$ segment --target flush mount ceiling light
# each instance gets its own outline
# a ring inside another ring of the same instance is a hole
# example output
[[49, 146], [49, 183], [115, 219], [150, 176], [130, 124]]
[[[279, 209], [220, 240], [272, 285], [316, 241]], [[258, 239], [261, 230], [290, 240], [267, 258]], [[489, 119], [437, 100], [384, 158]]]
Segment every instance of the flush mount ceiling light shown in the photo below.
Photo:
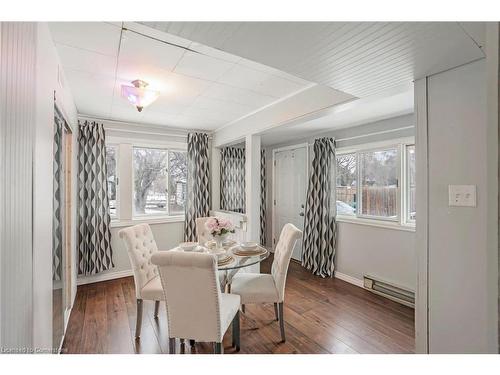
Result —
[[148, 83], [144, 81], [140, 80], [135, 80], [131, 82], [134, 86], [122, 85], [121, 88], [121, 95], [137, 108], [138, 111], [141, 112], [143, 108], [153, 103], [159, 96], [159, 91], [157, 91], [146, 89]]

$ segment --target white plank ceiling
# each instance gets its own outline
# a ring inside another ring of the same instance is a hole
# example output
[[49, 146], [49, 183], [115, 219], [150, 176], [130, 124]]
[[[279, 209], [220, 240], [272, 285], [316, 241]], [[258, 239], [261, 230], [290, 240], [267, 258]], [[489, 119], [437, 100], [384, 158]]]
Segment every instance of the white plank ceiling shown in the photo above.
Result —
[[[196, 43], [136, 24], [124, 24], [129, 29], [122, 32], [121, 23], [108, 23], [83, 22], [79, 23], [50, 23], [50, 29], [61, 60], [64, 72], [80, 114], [99, 118], [130, 122], [145, 123], [192, 129], [213, 130], [261, 108], [313, 85], [312, 83], [281, 71]], [[149, 87], [160, 91], [159, 99], [140, 113], [119, 95], [121, 84], [128, 84], [137, 78], [149, 82]], [[339, 95], [339, 102], [351, 97]], [[165, 44], [157, 38], [177, 45]], [[138, 33], [146, 33], [154, 38], [147, 37]], [[182, 46], [196, 51], [185, 50]]]
[[373, 95], [396, 86], [409, 83], [414, 80], [485, 56], [480, 47], [484, 39], [484, 23], [429, 22], [236, 22], [146, 22], [145, 24], [162, 31], [205, 44], [217, 49], [268, 65], [307, 80], [325, 85], [361, 98]]

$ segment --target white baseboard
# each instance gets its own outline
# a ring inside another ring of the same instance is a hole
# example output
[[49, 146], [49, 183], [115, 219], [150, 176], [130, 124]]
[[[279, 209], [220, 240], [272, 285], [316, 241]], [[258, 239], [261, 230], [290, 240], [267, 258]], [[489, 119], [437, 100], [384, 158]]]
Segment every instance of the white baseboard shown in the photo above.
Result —
[[350, 276], [346, 274], [335, 271], [334, 274], [335, 278], [342, 280], [359, 287], [364, 288], [364, 285], [363, 280]]
[[124, 277], [132, 276], [133, 274], [132, 270], [121, 270], [123, 271], [119, 271], [109, 272], [104, 274], [100, 274], [89, 276], [82, 276], [78, 277], [77, 281], [77, 285], [83, 285], [93, 283], [115, 279], [116, 279]]

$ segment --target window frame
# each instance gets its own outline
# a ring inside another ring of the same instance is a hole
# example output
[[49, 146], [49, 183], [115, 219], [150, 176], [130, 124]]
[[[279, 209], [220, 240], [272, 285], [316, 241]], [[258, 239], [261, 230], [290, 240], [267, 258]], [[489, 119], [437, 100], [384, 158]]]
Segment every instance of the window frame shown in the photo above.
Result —
[[[137, 219], [142, 220], [145, 218], [155, 218], [170, 217], [169, 212], [169, 206], [168, 202], [169, 196], [168, 188], [169, 180], [169, 149], [161, 147], [151, 147], [139, 146], [133, 143], [132, 148], [132, 153], [131, 164], [132, 176], [131, 183], [132, 185], [131, 190], [132, 194], [130, 198], [132, 206], [132, 219]], [[134, 185], [135, 179], [134, 156], [134, 149], [142, 149], [159, 150], [165, 152], [167, 157], [166, 164], [166, 168], [167, 172], [165, 177], [166, 181], [167, 190], [166, 197], [166, 202], [165, 206], [166, 208], [165, 213], [153, 214], [149, 214], [145, 213], [143, 214], [139, 214], [135, 212], [134, 198], [135, 190]]]
[[[399, 222], [401, 217], [401, 168], [401, 152], [399, 143], [383, 147], [376, 147], [360, 150], [356, 152], [357, 166], [357, 194], [358, 200], [357, 205], [356, 216], [365, 219], [386, 221], [393, 222]], [[397, 179], [396, 202], [396, 212], [397, 214], [395, 218], [389, 217], [365, 214], [361, 213], [363, 209], [362, 204], [363, 199], [362, 194], [362, 187], [361, 180], [362, 174], [360, 160], [361, 154], [387, 151], [389, 150], [396, 150]]]
[[[110, 142], [105, 144], [105, 148], [111, 147], [115, 149], [115, 161], [116, 165], [115, 168], [116, 188], [115, 211], [114, 215], [110, 213], [110, 217], [111, 221], [115, 221], [119, 220], [120, 214], [120, 178], [119, 174], [120, 170], [120, 145], [114, 142]], [[108, 201], [109, 204], [109, 198]]]
[[[347, 154], [356, 154], [356, 192], [357, 198], [356, 211], [355, 215], [337, 215], [336, 210], [335, 211], [337, 221], [365, 225], [410, 231], [415, 231], [416, 222], [408, 222], [406, 219], [407, 196], [406, 192], [407, 180], [406, 155], [406, 145], [415, 145], [415, 141], [413, 137], [400, 138], [377, 142], [373, 142], [351, 146], [337, 148], [336, 153], [336, 157]], [[397, 171], [398, 177], [397, 200], [397, 218], [391, 218], [380, 216], [362, 214], [362, 208], [360, 154], [372, 151], [382, 151], [395, 148], [397, 152]], [[335, 188], [336, 186], [336, 171], [335, 169]], [[337, 160], [335, 160], [335, 167], [337, 164]]]
[[402, 165], [404, 176], [404, 192], [402, 201], [403, 205], [402, 215], [404, 222], [403, 224], [409, 226], [416, 226], [416, 219], [411, 219], [409, 214], [410, 198], [409, 200], [410, 190], [410, 169], [408, 165], [409, 162], [408, 157], [408, 147], [415, 147], [415, 142], [410, 142], [402, 144], [402, 156], [404, 160], [402, 161]]
[[[120, 157], [117, 161], [117, 174], [119, 174], [119, 188], [117, 194], [119, 201], [117, 204], [120, 208], [116, 216], [111, 219], [111, 227], [118, 228], [143, 223], [155, 224], [181, 222], [185, 220], [185, 213], [170, 215], [166, 214], [152, 215], [136, 215], [134, 212], [134, 203], [133, 199], [134, 189], [134, 171], [133, 148], [151, 148], [164, 150], [168, 152], [172, 151], [177, 152], [187, 153], [187, 142], [168, 140], [156, 142], [152, 142], [148, 139], [141, 137], [129, 137], [116, 134], [106, 138], [106, 146], [111, 145], [116, 146]], [[167, 176], [167, 185], [168, 183], [168, 174]]]

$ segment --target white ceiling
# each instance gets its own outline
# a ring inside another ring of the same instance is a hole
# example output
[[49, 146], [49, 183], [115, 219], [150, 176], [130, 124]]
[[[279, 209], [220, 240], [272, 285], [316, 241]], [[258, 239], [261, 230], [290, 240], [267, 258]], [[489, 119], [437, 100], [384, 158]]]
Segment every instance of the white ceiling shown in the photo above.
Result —
[[144, 22], [148, 26], [185, 38], [274, 67], [307, 80], [325, 85], [361, 98], [373, 95], [399, 85], [408, 83], [415, 79], [432, 74], [485, 56], [479, 46], [484, 42], [485, 23], [431, 22], [222, 22]]
[[414, 101], [413, 83], [388, 90], [382, 94], [356, 100], [347, 103], [341, 104], [319, 111], [297, 121], [290, 122], [283, 126], [273, 129], [262, 134], [262, 142], [264, 146], [289, 143], [307, 138], [311, 138], [321, 134], [348, 127], [356, 126], [408, 114], [413, 113]]
[[[129, 29], [122, 32], [120, 23], [51, 23], [50, 27], [62, 64], [64, 72], [80, 114], [106, 119], [205, 130], [213, 130], [311, 86], [312, 83], [266, 66], [186, 40], [159, 32], [138, 24], [124, 24]], [[137, 78], [149, 82], [150, 88], [160, 90], [160, 98], [140, 113], [120, 96], [121, 84], [128, 84]], [[139, 34], [130, 29], [181, 46], [177, 47]], [[193, 52], [180, 47], [192, 49], [200, 53]]]
[[[122, 30], [122, 23], [81, 23], [51, 23], [50, 28], [60, 56], [65, 74], [80, 114], [111, 120], [205, 130], [209, 131], [243, 123], [255, 113], [265, 113], [268, 108], [282, 105], [284, 99], [292, 97], [318, 84], [333, 93], [326, 110], [319, 110], [310, 117], [305, 111], [301, 116], [302, 104], [294, 109], [294, 116], [300, 121], [278, 127], [265, 134], [265, 143], [277, 143], [336, 128], [355, 125], [409, 112], [413, 110], [411, 82], [415, 79], [484, 57], [481, 46], [484, 42], [485, 23], [445, 23], [326, 22], [248, 22], [161, 22], [123, 23], [127, 30]], [[161, 92], [160, 98], [141, 113], [120, 96], [120, 86], [141, 78]], [[334, 105], [356, 98], [360, 98], [349, 104]], [[315, 98], [306, 96], [308, 102], [314, 102]], [[274, 121], [273, 116], [264, 120]]]

